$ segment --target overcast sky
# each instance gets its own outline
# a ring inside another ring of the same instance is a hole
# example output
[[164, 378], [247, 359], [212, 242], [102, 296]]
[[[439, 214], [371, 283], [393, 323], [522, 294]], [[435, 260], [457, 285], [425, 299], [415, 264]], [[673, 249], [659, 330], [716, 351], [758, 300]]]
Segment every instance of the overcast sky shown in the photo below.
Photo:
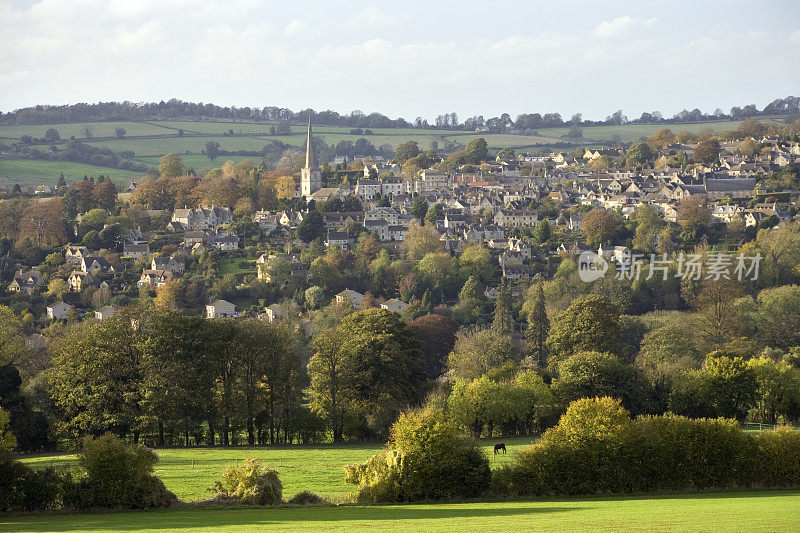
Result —
[[585, 118], [602, 119], [621, 107], [630, 118], [655, 109], [669, 116], [685, 108], [707, 111], [754, 103], [760, 108], [775, 98], [800, 94], [800, 2], [773, 0], [614, 1], [536, 2], [446, 0], [389, 2], [371, 1], [141, 0], [0, 0], [0, 110], [6, 111], [31, 105], [107, 101], [157, 101], [172, 98], [223, 105], [327, 109], [348, 113], [354, 109], [410, 119], [455, 111], [460, 117], [535, 112], [583, 113]]

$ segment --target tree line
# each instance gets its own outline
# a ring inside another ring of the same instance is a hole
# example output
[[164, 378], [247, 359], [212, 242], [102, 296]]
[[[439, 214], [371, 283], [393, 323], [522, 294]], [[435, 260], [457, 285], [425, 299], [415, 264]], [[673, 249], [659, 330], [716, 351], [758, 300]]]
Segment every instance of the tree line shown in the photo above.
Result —
[[181, 119], [204, 119], [304, 123], [310, 118], [314, 124], [355, 128], [434, 128], [470, 130], [483, 125], [491, 131], [503, 131], [513, 126], [519, 129], [530, 129], [566, 125], [588, 126], [604, 124], [683, 122], [728, 119], [742, 119], [761, 115], [796, 114], [800, 108], [800, 97], [790, 96], [773, 100], [760, 111], [754, 104], [732, 107], [727, 114], [718, 108], [712, 115], [704, 113], [697, 109], [690, 111], [684, 110], [667, 119], [658, 111], [643, 113], [638, 119], [628, 120], [621, 110], [610, 115], [603, 121], [585, 120], [579, 112], [565, 122], [559, 113], [538, 113], [520, 114], [514, 122], [508, 113], [487, 119], [480, 115], [475, 115], [460, 122], [456, 113], [441, 113], [431, 125], [423, 117], [417, 117], [412, 123], [402, 118], [392, 119], [378, 112], [366, 114], [358, 110], [343, 115], [333, 111], [317, 111], [306, 109], [295, 112], [285, 108], [270, 106], [262, 107], [242, 107], [186, 102], [176, 99], [156, 103], [110, 102], [92, 104], [82, 103], [58, 106], [50, 105], [37, 105], [0, 114], [0, 124], [52, 124], [76, 122]]

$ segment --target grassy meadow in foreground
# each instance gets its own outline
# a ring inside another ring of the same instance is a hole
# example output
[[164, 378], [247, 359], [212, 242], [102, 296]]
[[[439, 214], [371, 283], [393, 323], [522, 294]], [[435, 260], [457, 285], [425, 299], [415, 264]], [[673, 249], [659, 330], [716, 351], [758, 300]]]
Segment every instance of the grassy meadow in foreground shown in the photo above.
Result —
[[[209, 498], [213, 495], [208, 489], [216, 479], [220, 479], [226, 465], [252, 457], [258, 457], [262, 464], [278, 470], [284, 489], [284, 499], [288, 499], [298, 492], [308, 490], [337, 501], [348, 499], [348, 494], [356, 492], [356, 487], [343, 481], [345, 465], [364, 461], [383, 448], [377, 444], [353, 444], [339, 445], [324, 444], [318, 445], [261, 447], [257, 448], [218, 448], [158, 449], [159, 461], [155, 466], [156, 473], [164, 482], [167, 488], [172, 491], [183, 501], [195, 501]], [[511, 459], [516, 451], [532, 442], [530, 438], [504, 439], [508, 449], [507, 455], [492, 456], [493, 446], [498, 439], [481, 442], [493, 466], [504, 464]], [[78, 464], [74, 454], [60, 454], [29, 457], [22, 460], [33, 466], [70, 466]]]
[[0, 517], [0, 531], [85, 532], [135, 531], [139, 532], [178, 531], [185, 533], [195, 532], [288, 531], [440, 531], [614, 531], [800, 531], [800, 491], [774, 491], [602, 497], [450, 503], [444, 504], [389, 505], [373, 506], [352, 505], [311, 507], [240, 508], [219, 509], [195, 508], [160, 511], [81, 514], [23, 515]]

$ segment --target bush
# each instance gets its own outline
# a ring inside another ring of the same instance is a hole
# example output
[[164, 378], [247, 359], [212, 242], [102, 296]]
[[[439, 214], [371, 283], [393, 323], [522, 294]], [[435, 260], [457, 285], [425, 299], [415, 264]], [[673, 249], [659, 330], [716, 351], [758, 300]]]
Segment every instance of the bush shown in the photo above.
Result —
[[282, 502], [282, 485], [277, 471], [266, 467], [262, 468], [257, 458], [247, 458], [239, 469], [234, 465], [227, 465], [222, 481], [216, 481], [212, 489], [224, 498], [233, 499], [245, 504], [254, 505], [274, 505]]
[[547, 431], [539, 442], [521, 451], [511, 466], [497, 471], [493, 480], [493, 490], [498, 494], [531, 495], [550, 495], [677, 490], [694, 490], [760, 486], [783, 486], [800, 484], [800, 432], [788, 428], [751, 434], [742, 431], [733, 419], [693, 419], [677, 416], [641, 417], [632, 421], [618, 401], [608, 398], [573, 401], [557, 426]]
[[331, 503], [314, 493], [307, 491], [302, 491], [290, 499], [287, 503], [291, 504], [300, 505], [321, 505]]
[[427, 409], [403, 414], [392, 427], [387, 451], [377, 454], [364, 463], [345, 466], [345, 482], [359, 485], [358, 501], [376, 502], [397, 501], [413, 501], [478, 497], [488, 489], [491, 475], [487, 458], [472, 440], [460, 435], [455, 425], [446, 419], [440, 410]]
[[0, 512], [42, 511], [58, 508], [61, 502], [61, 497], [65, 489], [70, 483], [69, 477], [52, 468], [40, 470], [34, 470], [18, 461], [8, 451], [0, 450]]
[[168, 507], [177, 502], [177, 498], [166, 488], [160, 479], [152, 475], [154, 466], [158, 459], [157, 455], [151, 450], [139, 445], [128, 445], [112, 435], [107, 434], [96, 439], [87, 436], [82, 442], [82, 451], [79, 457], [79, 464], [85, 469], [86, 474], [65, 498], [66, 503], [80, 509], [99, 507], [112, 508], [137, 508]]
[[754, 467], [753, 483], [769, 486], [778, 486], [797, 485], [800, 481], [800, 432], [786, 427], [780, 427], [772, 431], [763, 431], [755, 433], [754, 438], [758, 463]]

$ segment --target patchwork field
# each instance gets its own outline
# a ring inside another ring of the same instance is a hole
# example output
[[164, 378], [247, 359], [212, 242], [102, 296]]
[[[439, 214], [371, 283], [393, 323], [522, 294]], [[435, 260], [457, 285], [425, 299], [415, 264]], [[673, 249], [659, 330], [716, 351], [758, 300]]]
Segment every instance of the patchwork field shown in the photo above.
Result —
[[230, 533], [246, 531], [378, 531], [409, 532], [498, 531], [507, 532], [530, 531], [745, 531], [800, 531], [800, 491], [774, 491], [575, 498], [378, 506], [350, 505], [310, 507], [244, 508], [213, 509], [193, 508], [162, 511], [85, 514], [64, 514], [0, 517], [0, 531], [75, 532], [158, 532], [165, 531]]
[[[260, 151], [272, 139], [298, 148], [305, 143], [305, 127], [301, 125], [292, 126], [292, 134], [276, 136], [270, 135], [270, 124], [260, 123], [199, 121], [154, 121], [150, 122], [108, 122], [43, 125], [0, 126], [0, 143], [9, 144], [18, 141], [23, 134], [41, 138], [50, 127], [57, 129], [62, 140], [54, 144], [62, 147], [71, 136], [89, 144], [117, 152], [134, 151], [134, 160], [145, 163], [152, 168], [157, 167], [159, 157], [170, 152], [181, 155], [188, 167], [199, 170], [218, 166], [228, 159], [239, 162], [244, 156], [221, 156], [213, 163], [201, 153], [207, 141], [215, 140], [224, 151]], [[560, 143], [570, 142], [566, 137], [569, 127], [543, 128], [529, 135], [493, 134], [446, 130], [418, 129], [373, 129], [373, 135], [351, 134], [348, 127], [319, 126], [314, 129], [315, 137], [333, 146], [343, 140], [355, 141], [361, 137], [368, 138], [374, 146], [390, 145], [393, 150], [400, 144], [409, 140], [416, 140], [423, 149], [429, 149], [435, 140], [441, 149], [448, 141], [462, 147], [474, 138], [485, 137], [493, 152], [508, 146], [519, 150], [548, 151]], [[0, 185], [10, 186], [17, 182], [23, 187], [55, 183], [61, 170], [71, 179], [108, 173], [122, 181], [130, 179], [135, 173], [82, 164], [49, 162], [1, 158], [0, 163]], [[583, 127], [583, 138], [571, 142], [582, 146], [597, 146], [619, 138], [628, 143], [651, 135], [665, 125], [619, 125]], [[707, 127], [716, 132], [737, 127], [741, 121], [717, 121], [703, 123], [666, 125], [676, 132], [683, 130], [695, 132]], [[120, 126], [128, 133], [121, 139], [116, 138], [115, 131]], [[92, 128], [92, 138], [87, 139], [83, 130], [87, 125]], [[184, 136], [179, 136], [178, 129], [184, 129]], [[782, 122], [761, 119], [778, 124]]]

